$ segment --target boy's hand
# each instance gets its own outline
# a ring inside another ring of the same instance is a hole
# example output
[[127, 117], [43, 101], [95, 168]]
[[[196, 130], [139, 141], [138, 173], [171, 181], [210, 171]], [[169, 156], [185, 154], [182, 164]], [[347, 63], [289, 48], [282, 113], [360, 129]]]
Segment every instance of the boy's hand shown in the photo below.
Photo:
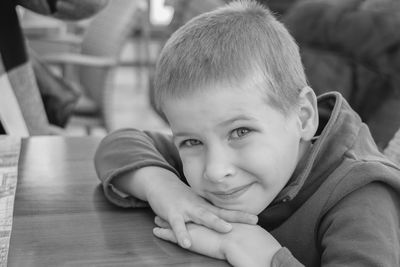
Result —
[[[189, 249], [194, 252], [218, 259], [227, 260], [232, 266], [270, 266], [273, 255], [281, 248], [280, 244], [269, 233], [259, 226], [254, 225], [234, 223], [232, 231], [228, 233], [219, 233], [200, 225], [192, 224], [188, 224], [187, 228], [192, 239], [192, 245]], [[153, 232], [158, 237], [170, 242], [177, 243], [176, 237], [166, 221], [156, 216], [155, 221], [159, 227], [155, 228]]]
[[[147, 195], [147, 200], [155, 213], [167, 222], [176, 237], [178, 244], [185, 248], [191, 247], [191, 240], [187, 230], [186, 223], [192, 222], [196, 224], [202, 225], [218, 232], [225, 233], [231, 231], [232, 226], [229, 222], [238, 222], [248, 224], [256, 224], [258, 219], [257, 216], [239, 211], [228, 210], [219, 208], [215, 206], [196, 194], [186, 185], [181, 181], [171, 172], [164, 170], [166, 173], [155, 179], [150, 179], [154, 184], [150, 187], [151, 189]], [[167, 179], [166, 175], [173, 176]]]

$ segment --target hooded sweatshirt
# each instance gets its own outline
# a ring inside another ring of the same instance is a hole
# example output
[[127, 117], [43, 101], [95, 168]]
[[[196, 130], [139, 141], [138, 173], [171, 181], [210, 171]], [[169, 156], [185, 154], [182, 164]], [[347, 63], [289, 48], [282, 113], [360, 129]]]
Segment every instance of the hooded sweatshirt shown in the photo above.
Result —
[[[271, 266], [400, 266], [400, 169], [379, 152], [367, 127], [339, 93], [328, 93], [318, 97], [318, 103], [320, 120], [319, 127], [312, 146], [305, 157], [300, 162], [288, 183], [269, 206], [259, 214], [259, 225], [271, 233], [283, 247], [273, 257]], [[143, 202], [131, 196], [123, 195], [112, 186], [112, 179], [126, 172], [135, 170], [145, 166], [158, 166], [174, 172], [182, 181], [186, 183], [182, 170], [182, 165], [177, 151], [173, 144], [171, 136], [128, 129], [113, 132], [102, 141], [96, 153], [95, 160], [96, 171], [102, 183], [105, 194], [110, 201], [121, 207], [134, 207], [143, 206]]]

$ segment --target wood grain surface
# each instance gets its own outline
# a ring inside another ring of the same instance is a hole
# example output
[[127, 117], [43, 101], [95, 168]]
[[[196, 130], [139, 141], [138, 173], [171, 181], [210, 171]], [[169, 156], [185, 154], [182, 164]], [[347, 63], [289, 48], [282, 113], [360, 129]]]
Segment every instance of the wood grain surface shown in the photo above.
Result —
[[150, 209], [122, 209], [111, 204], [105, 199], [93, 166], [93, 156], [100, 139], [93, 137], [32, 137], [23, 141], [19, 165], [19, 174], [15, 201], [13, 223], [7, 266], [150, 266], [229, 266], [225, 262], [212, 259], [182, 249], [177, 246], [155, 238], [152, 233], [154, 215]]

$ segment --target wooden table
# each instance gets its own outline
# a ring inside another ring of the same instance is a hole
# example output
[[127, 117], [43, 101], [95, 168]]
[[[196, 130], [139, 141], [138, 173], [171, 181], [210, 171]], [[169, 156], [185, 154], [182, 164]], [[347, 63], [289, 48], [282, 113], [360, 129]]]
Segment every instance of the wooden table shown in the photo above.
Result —
[[148, 209], [123, 209], [110, 204], [104, 197], [93, 167], [93, 156], [100, 139], [91, 137], [68, 138], [60, 137], [35, 137], [24, 140], [19, 163], [19, 175], [15, 201], [13, 223], [8, 260], [8, 266], [152, 266], [229, 266], [224, 262], [198, 255], [182, 249], [177, 246], [158, 239], [152, 235], [153, 221], [153, 213]]

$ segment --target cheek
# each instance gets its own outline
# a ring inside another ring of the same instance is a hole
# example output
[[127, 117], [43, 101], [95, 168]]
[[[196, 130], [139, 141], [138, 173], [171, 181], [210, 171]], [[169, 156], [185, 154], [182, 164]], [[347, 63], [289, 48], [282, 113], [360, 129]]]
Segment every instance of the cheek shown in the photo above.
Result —
[[192, 188], [197, 192], [201, 189], [202, 173], [202, 165], [200, 161], [192, 158], [184, 157], [180, 157], [182, 158], [183, 168], [184, 174], [187, 181]]
[[286, 141], [284, 142], [267, 142], [261, 140], [241, 151], [241, 159], [239, 164], [245, 169], [259, 179], [263, 184], [268, 185], [275, 183], [278, 179], [284, 181], [289, 179], [293, 171], [296, 164], [297, 152], [298, 154], [297, 148], [294, 143], [290, 143]]
[[272, 166], [274, 166], [275, 157], [272, 156], [271, 149], [272, 148], [268, 147], [261, 143], [257, 143], [256, 145], [247, 146], [245, 149], [241, 149], [238, 159], [236, 160], [238, 169], [244, 170], [247, 173], [249, 173], [258, 180], [263, 183], [267, 182], [267, 177], [271, 177], [274, 176], [272, 172], [273, 172]]

